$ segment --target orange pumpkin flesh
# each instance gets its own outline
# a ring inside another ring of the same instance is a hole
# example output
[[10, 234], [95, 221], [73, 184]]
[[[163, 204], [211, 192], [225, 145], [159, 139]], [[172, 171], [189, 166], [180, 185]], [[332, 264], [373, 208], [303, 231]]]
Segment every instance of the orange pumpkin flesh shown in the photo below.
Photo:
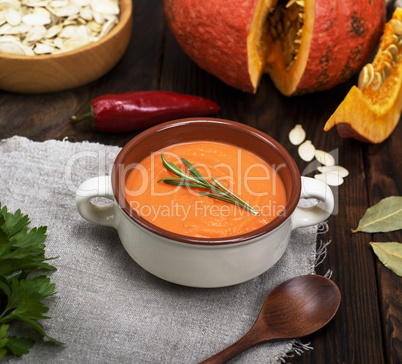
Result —
[[304, 0], [304, 24], [302, 30], [300, 49], [293, 65], [289, 69], [289, 63], [285, 61], [283, 42], [273, 37], [269, 29], [272, 22], [271, 13], [279, 6], [286, 7], [286, 2], [275, 0], [234, 0], [230, 1], [204, 0], [165, 0], [165, 13], [168, 24], [182, 48], [200, 67], [213, 74], [229, 85], [247, 92], [255, 93], [263, 73], [269, 74], [279, 91], [286, 95], [303, 94], [328, 89], [348, 79], [366, 63], [378, 41], [385, 17], [385, 0]]
[[336, 125], [339, 133], [341, 137], [350, 137], [364, 142], [377, 143], [383, 142], [392, 133], [399, 121], [402, 108], [402, 41], [398, 47], [398, 53], [392, 57], [387, 50], [393, 44], [402, 38], [402, 8], [397, 8], [394, 13], [392, 19], [385, 25], [383, 35], [376, 55], [371, 65], [365, 67], [372, 66], [375, 72], [379, 73], [383, 72], [386, 62], [391, 65], [390, 74], [386, 77], [382, 76], [382, 81], [381, 86], [374, 82], [368, 86], [360, 85], [359, 87], [353, 86], [345, 98], [327, 122], [324, 128], [326, 132]]

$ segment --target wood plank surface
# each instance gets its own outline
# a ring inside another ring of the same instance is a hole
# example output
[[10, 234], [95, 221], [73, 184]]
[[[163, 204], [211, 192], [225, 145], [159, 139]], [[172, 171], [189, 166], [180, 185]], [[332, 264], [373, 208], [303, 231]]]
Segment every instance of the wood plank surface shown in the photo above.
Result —
[[355, 228], [366, 209], [385, 197], [392, 195], [401, 195], [402, 171], [402, 125], [398, 126], [390, 138], [380, 145], [369, 145], [352, 140], [340, 138], [334, 130], [326, 133], [322, 130], [326, 121], [356, 81], [356, 77], [332, 90], [310, 95], [289, 98], [280, 94], [266, 75], [263, 79], [256, 95], [251, 95], [231, 88], [195, 65], [182, 51], [165, 23], [162, 2], [156, 0], [134, 1], [134, 18], [132, 35], [128, 50], [120, 62], [107, 74], [95, 82], [72, 90], [51, 94], [21, 95], [0, 91], [0, 139], [20, 135], [38, 141], [68, 138], [72, 141], [87, 141], [122, 146], [138, 133], [107, 134], [94, 131], [88, 123], [72, 125], [69, 120], [71, 116], [85, 113], [92, 98], [107, 93], [117, 93], [132, 90], [147, 90], [158, 89], [198, 95], [210, 98], [221, 106], [221, 111], [215, 116], [248, 124], [270, 135], [283, 144], [295, 159], [302, 175], [311, 175], [318, 165], [304, 162], [298, 157], [297, 150], [288, 140], [288, 132], [298, 123], [302, 124], [310, 140], [319, 149], [330, 151], [350, 172], [343, 185], [333, 189], [336, 199], [336, 211], [328, 220], [328, 231], [318, 237], [324, 242], [330, 241], [325, 260], [317, 268], [317, 273], [322, 275], [331, 270], [333, 279], [339, 286], [342, 296], [341, 306], [333, 321], [319, 332], [301, 340], [304, 344], [310, 342], [314, 349], [289, 359], [290, 363], [363, 364], [402, 363], [402, 279], [383, 266], [373, 253], [369, 241], [402, 241], [401, 231], [384, 234], [351, 233], [351, 228]]

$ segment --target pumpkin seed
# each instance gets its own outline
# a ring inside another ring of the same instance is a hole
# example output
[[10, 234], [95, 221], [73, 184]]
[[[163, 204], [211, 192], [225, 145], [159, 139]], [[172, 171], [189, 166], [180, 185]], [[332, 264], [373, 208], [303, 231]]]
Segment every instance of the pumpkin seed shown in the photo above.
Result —
[[374, 77], [374, 69], [373, 65], [369, 63], [364, 66], [359, 75], [358, 83], [358, 87], [363, 90], [367, 88], [373, 81]]
[[98, 13], [106, 15], [116, 15], [119, 13], [119, 9], [118, 4], [112, 2], [107, 0], [98, 0], [94, 1], [91, 1], [91, 6], [92, 10]]
[[315, 158], [322, 164], [327, 166], [331, 166], [335, 165], [335, 160], [333, 156], [329, 153], [321, 150], [315, 150]]
[[42, 14], [32, 13], [30, 14], [24, 15], [22, 18], [22, 22], [27, 25], [35, 26], [38, 25], [46, 25], [51, 23], [51, 21], [50, 17], [43, 16]]
[[24, 45], [15, 38], [10, 36], [5, 36], [1, 38], [0, 39], [0, 52], [17, 54], [20, 55], [34, 55], [34, 52], [28, 47]]
[[360, 88], [362, 90], [366, 89], [369, 83], [368, 84], [369, 79], [367, 67], [365, 65], [360, 72], [359, 74], [358, 81], [358, 88]]
[[69, 3], [68, 0], [53, 0], [55, 1], [51, 1], [49, 5], [51, 6], [49, 7], [67, 7]]
[[105, 21], [105, 16], [103, 14], [96, 11], [92, 11], [92, 14], [95, 21], [101, 24], [103, 24]]
[[289, 136], [289, 138], [290, 142], [294, 145], [299, 145], [305, 140], [306, 134], [301, 124], [296, 124], [294, 128], [290, 131]]
[[7, 23], [5, 24], [4, 25], [0, 27], [0, 35], [3, 35], [10, 34], [9, 32], [8, 34], [9, 30], [13, 27], [11, 26]]
[[373, 81], [370, 86], [371, 86], [372, 90], [374, 91], [378, 90], [381, 86], [383, 81], [381, 74], [379, 72], [375, 72], [374, 75]]
[[5, 12], [5, 19], [9, 25], [10, 24], [12, 26], [16, 26], [20, 24], [22, 20], [21, 12], [13, 8], [8, 8]]
[[398, 40], [398, 42], [396, 44], [398, 48], [402, 48], [402, 38], [401, 36]]
[[100, 37], [104, 37], [105, 36], [114, 28], [115, 24], [115, 19], [113, 18], [109, 20], [104, 24], [100, 33]]
[[87, 26], [93, 31], [97, 33], [102, 31], [102, 25], [94, 21], [90, 21], [92, 22], [89, 22]]
[[61, 24], [57, 24], [52, 26], [48, 29], [47, 28], [46, 38], [52, 38], [56, 36], [56, 35], [60, 33], [60, 32], [63, 28]]
[[338, 186], [344, 183], [344, 179], [336, 174], [332, 173], [322, 173], [320, 174], [313, 175], [315, 176], [313, 177], [325, 183], [330, 186]]
[[387, 63], [389, 62], [384, 62], [383, 76], [383, 80], [384, 79], [388, 78], [391, 74], [392, 72], [392, 68], [391, 64]]
[[400, 35], [402, 35], [402, 22], [400, 20], [396, 19], [391, 19], [389, 22], [392, 26], [394, 30], [395, 34]]
[[[32, 27], [22, 23], [17, 26], [11, 27], [9, 27], [4, 33], [4, 34], [11, 35], [21, 35], [28, 32], [31, 28]], [[1, 32], [0, 30], [0, 34], [1, 36]]]
[[384, 51], [381, 51], [381, 58], [388, 62], [388, 63], [392, 64], [393, 60], [393, 58], [391, 54], [386, 50], [382, 50]]
[[320, 166], [316, 169], [322, 173], [334, 173], [343, 178], [347, 177], [349, 175], [349, 171], [345, 168], [339, 165], [334, 165], [330, 166]]
[[27, 34], [25, 39], [26, 39], [27, 42], [37, 42], [44, 38], [47, 32], [47, 30], [43, 25], [39, 25], [30, 29]]
[[391, 56], [394, 61], [395, 61], [397, 56], [398, 56], [399, 51], [398, 47], [394, 44], [391, 44], [387, 49], [387, 51]]
[[90, 5], [91, 1], [92, 0], [69, 0], [73, 3], [82, 7]]
[[[57, 53], [78, 47], [99, 39], [109, 33], [118, 21], [118, 15], [120, 11], [118, 0], [25, 0], [21, 1], [15, 0], [0, 0], [0, 34], [2, 42], [0, 52], [30, 55], [53, 53]], [[12, 34], [12, 38], [4, 38]], [[84, 26], [85, 30], [79, 28]]]
[[304, 23], [304, 0], [289, 0], [284, 6], [283, 2], [278, 4], [268, 17], [268, 25], [269, 32], [273, 40], [275, 41], [279, 39], [282, 44], [284, 61], [288, 71], [294, 64], [300, 49], [302, 34], [302, 30]]
[[55, 51], [54, 47], [51, 46], [46, 44], [41, 43], [37, 43], [35, 46], [34, 50], [35, 54], [50, 54], [54, 52]]
[[88, 7], [82, 7], [80, 13], [80, 17], [87, 21], [92, 21], [93, 17], [92, 14], [92, 10]]
[[309, 162], [314, 159], [315, 153], [315, 148], [313, 144], [312, 144], [310, 140], [307, 140], [301, 144], [298, 149], [299, 156], [304, 160], [304, 161]]
[[17, 0], [0, 0], [0, 8], [2, 9], [9, 8], [13, 8], [17, 10], [20, 8], [20, 2]]
[[368, 81], [370, 85], [372, 81], [373, 83], [374, 75], [374, 68], [372, 64], [370, 63], [366, 65], [368, 73]]

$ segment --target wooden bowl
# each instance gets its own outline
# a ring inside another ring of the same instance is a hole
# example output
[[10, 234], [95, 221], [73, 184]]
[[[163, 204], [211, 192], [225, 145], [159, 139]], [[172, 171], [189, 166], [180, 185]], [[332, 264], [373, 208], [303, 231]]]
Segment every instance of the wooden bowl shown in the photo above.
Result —
[[71, 51], [63, 53], [46, 55], [26, 56], [0, 53], [0, 89], [18, 93], [43, 93], [59, 91], [72, 88], [86, 84], [98, 78], [110, 70], [122, 57], [128, 45], [131, 34], [132, 22], [132, 0], [120, 0], [120, 21], [109, 34], [97, 41]]

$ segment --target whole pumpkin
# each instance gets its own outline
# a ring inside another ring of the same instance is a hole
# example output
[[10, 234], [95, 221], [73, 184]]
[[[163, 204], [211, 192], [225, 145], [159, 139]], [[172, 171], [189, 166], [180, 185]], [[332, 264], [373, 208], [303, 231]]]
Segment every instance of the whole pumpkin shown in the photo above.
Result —
[[255, 93], [263, 73], [268, 73], [280, 92], [286, 95], [304, 94], [328, 89], [347, 80], [358, 71], [366, 63], [378, 42], [384, 24], [386, 7], [384, 0], [293, 0], [285, 1], [263, 0], [164, 0], [167, 23], [182, 48], [196, 64], [229, 85], [250, 93]]

